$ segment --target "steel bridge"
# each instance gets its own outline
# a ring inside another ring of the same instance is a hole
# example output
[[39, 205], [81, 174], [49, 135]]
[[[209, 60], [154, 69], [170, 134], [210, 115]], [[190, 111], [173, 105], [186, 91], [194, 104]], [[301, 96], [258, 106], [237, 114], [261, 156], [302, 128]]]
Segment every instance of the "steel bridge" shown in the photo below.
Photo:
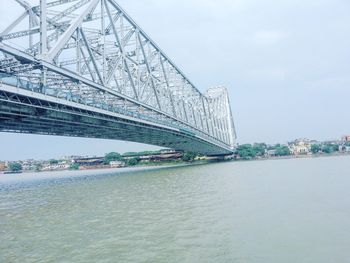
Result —
[[221, 87], [213, 87], [202, 93], [170, 59], [114, 0], [41, 0], [34, 4], [21, 0], [13, 0], [23, 7], [23, 13], [14, 19], [0, 34], [0, 131], [9, 132], [114, 139], [144, 143], [186, 151], [192, 151], [208, 155], [223, 155], [232, 153], [236, 143], [236, 136], [227, 88]]

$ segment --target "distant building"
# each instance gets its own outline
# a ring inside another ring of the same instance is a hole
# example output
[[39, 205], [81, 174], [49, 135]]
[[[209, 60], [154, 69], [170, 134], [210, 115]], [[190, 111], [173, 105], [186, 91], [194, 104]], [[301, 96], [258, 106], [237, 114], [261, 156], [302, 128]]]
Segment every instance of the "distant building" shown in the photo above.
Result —
[[111, 161], [110, 163], [110, 167], [113, 168], [118, 168], [125, 167], [125, 162], [121, 161]]
[[347, 135], [342, 137], [342, 141], [349, 142], [350, 142], [350, 135]]
[[64, 156], [59, 159], [62, 160], [63, 160], [71, 162], [75, 159], [78, 159], [89, 158], [89, 156], [82, 156], [72, 155], [70, 156]]
[[0, 162], [0, 171], [5, 171], [7, 168], [7, 164], [4, 162]]
[[28, 171], [35, 170], [37, 166], [37, 164], [40, 162], [33, 160], [35, 159], [29, 159], [27, 160], [21, 161], [21, 163], [23, 171]]
[[[195, 160], [198, 161], [202, 160], [203, 161], [221, 160], [223, 160], [223, 157], [219, 156], [199, 156], [195, 157]], [[233, 159], [236, 157], [233, 155], [229, 156], [225, 156], [224, 159]]]
[[170, 152], [157, 154], [143, 155], [139, 156], [138, 159], [142, 162], [146, 162], [153, 161], [153, 162], [169, 160], [178, 160], [182, 158], [183, 156], [183, 152], [181, 151], [172, 151]]
[[265, 155], [269, 157], [272, 157], [277, 156], [277, 151], [274, 149], [270, 149], [272, 150], [266, 150], [266, 151]]
[[339, 145], [339, 152], [343, 152], [350, 153], [350, 146], [344, 145]]
[[164, 149], [159, 151], [161, 152], [159, 153], [164, 154], [169, 154], [176, 153], [176, 150], [172, 149]]
[[42, 171], [54, 171], [65, 170], [69, 168], [70, 166], [70, 164], [68, 162], [64, 161], [61, 162], [53, 164], [47, 163], [43, 165]]
[[104, 157], [89, 157], [87, 158], [81, 158], [73, 159], [72, 162], [84, 167], [86, 167], [99, 166], [104, 164]]
[[310, 154], [311, 150], [311, 141], [307, 139], [298, 139], [293, 142], [289, 144], [289, 147], [292, 154], [297, 155], [303, 155]]

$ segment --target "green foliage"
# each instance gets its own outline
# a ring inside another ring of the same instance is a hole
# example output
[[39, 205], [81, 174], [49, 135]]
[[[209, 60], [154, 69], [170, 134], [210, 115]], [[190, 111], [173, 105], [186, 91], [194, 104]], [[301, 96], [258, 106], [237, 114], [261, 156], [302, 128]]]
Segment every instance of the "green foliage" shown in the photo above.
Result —
[[314, 155], [315, 154], [321, 151], [321, 149], [322, 149], [320, 145], [316, 144], [312, 144], [311, 147], [311, 151]]
[[182, 160], [186, 162], [190, 162], [194, 161], [194, 160], [197, 156], [197, 154], [192, 152], [185, 152], [183, 155]]
[[286, 146], [281, 145], [277, 145], [275, 148], [276, 151], [276, 155], [279, 156], [289, 156], [291, 153], [288, 147]]
[[133, 166], [137, 165], [139, 161], [138, 160], [137, 158], [132, 158], [127, 160], [127, 165], [129, 166]]
[[13, 162], [15, 163], [10, 163], [9, 166], [10, 171], [14, 172], [18, 172], [22, 170], [22, 165], [19, 163]]
[[266, 150], [267, 150], [267, 145], [264, 143], [255, 143], [253, 146], [253, 152], [255, 152], [255, 156], [262, 156], [264, 155]]
[[322, 148], [322, 152], [329, 154], [333, 152], [335, 152], [339, 150], [338, 145], [332, 144], [325, 144], [327, 145], [323, 145]]
[[332, 151], [335, 152], [339, 151], [339, 146], [335, 144], [333, 145], [332, 146]]
[[326, 145], [322, 147], [322, 152], [327, 153], [331, 153], [332, 152], [331, 147], [330, 147]]
[[345, 145], [346, 146], [350, 146], [350, 142], [346, 142]]
[[251, 144], [243, 144], [245, 145], [240, 145], [238, 146], [236, 151], [239, 156], [243, 159], [251, 159], [255, 157], [256, 157], [257, 152]]
[[36, 165], [35, 163], [35, 171], [37, 171], [37, 172], [42, 170], [43, 167], [41, 163], [37, 163]]
[[104, 160], [104, 164], [110, 164], [111, 161], [120, 161], [122, 160], [122, 156], [119, 153], [113, 152], [106, 154]]
[[59, 161], [55, 159], [51, 159], [50, 161], [49, 159], [49, 163], [52, 165], [53, 164], [58, 164], [59, 162]]
[[247, 160], [255, 158], [258, 156], [264, 156], [267, 150], [275, 150], [276, 152], [276, 156], [285, 156], [290, 155], [289, 147], [278, 144], [273, 146], [268, 146], [264, 143], [255, 143], [254, 145], [248, 144], [241, 145], [237, 147], [236, 153], [243, 159]]
[[80, 166], [80, 165], [76, 163], [72, 163], [69, 168], [71, 170], [79, 170]]

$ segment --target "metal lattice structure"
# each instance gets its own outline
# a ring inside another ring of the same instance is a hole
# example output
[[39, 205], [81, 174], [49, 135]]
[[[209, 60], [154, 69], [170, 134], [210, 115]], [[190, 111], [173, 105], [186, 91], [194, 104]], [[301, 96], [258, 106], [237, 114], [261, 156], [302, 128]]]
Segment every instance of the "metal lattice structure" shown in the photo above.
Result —
[[194, 151], [209, 155], [230, 154], [235, 146], [236, 136], [227, 89], [223, 87], [211, 88], [203, 94], [194, 86], [184, 74], [114, 0], [54, 0], [50, 2], [42, 0], [36, 5], [32, 5], [22, 0], [14, 0], [24, 8], [23, 14], [18, 17], [0, 33], [0, 131], [116, 139], [147, 143], [181, 150]]

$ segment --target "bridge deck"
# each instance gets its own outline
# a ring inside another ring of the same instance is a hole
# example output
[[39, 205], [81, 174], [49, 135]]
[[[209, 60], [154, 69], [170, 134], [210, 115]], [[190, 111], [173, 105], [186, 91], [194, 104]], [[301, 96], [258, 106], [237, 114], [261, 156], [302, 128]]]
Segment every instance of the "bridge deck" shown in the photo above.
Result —
[[50, 135], [95, 138], [122, 140], [143, 143], [171, 148], [178, 150], [191, 151], [195, 150], [206, 155], [224, 155], [233, 153], [230, 149], [225, 149], [221, 146], [210, 143], [204, 139], [188, 131], [171, 127], [150, 121], [143, 120], [139, 118], [124, 115], [80, 104], [72, 101], [68, 101], [43, 94], [40, 94], [6, 84], [2, 83], [0, 86], [0, 131]]

